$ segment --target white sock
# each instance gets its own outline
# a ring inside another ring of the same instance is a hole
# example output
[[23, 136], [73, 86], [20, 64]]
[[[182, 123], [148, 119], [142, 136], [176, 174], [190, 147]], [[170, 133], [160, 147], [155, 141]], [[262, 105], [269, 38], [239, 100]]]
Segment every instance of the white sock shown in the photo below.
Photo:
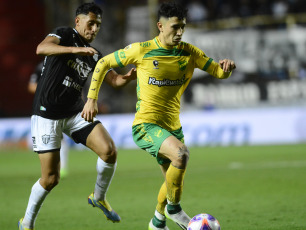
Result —
[[23, 222], [24, 227], [32, 229], [33, 228], [34, 228], [35, 221], [44, 200], [48, 194], [49, 192], [42, 187], [39, 182], [39, 179], [33, 186], [32, 188], [25, 215], [22, 224]]
[[95, 187], [94, 194], [94, 198], [101, 201], [105, 200], [106, 193], [108, 189], [114, 174], [116, 167], [117, 163], [112, 164], [104, 162], [100, 157], [98, 159], [96, 168], [98, 173]]
[[165, 219], [167, 218], [156, 210], [155, 211], [155, 217], [160, 220], [163, 221], [167, 220]]

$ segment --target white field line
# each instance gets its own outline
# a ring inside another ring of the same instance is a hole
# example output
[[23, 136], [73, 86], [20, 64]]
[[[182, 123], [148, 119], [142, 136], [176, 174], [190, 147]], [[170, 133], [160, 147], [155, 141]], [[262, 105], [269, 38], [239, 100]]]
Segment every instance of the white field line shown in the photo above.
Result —
[[250, 163], [244, 164], [246, 163], [236, 162], [231, 162], [228, 166], [228, 168], [233, 170], [246, 169], [265, 169], [284, 168], [299, 168], [306, 167], [306, 161], [282, 161], [276, 162], [278, 161], [273, 161], [271, 162], [266, 162]]

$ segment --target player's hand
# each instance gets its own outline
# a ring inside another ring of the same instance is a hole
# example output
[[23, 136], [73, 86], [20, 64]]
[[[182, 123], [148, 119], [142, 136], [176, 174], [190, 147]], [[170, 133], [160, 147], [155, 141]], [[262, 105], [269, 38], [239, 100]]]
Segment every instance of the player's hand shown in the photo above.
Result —
[[224, 60], [220, 60], [219, 63], [220, 66], [224, 72], [229, 72], [235, 69], [236, 67], [235, 62], [233, 60], [227, 59], [222, 59]]
[[93, 55], [98, 53], [97, 50], [93, 49], [95, 48], [89, 47], [74, 47], [73, 52], [74, 54], [78, 54], [84, 56], [93, 56]]
[[88, 99], [85, 105], [84, 106], [83, 110], [81, 114], [82, 118], [84, 118], [84, 120], [89, 122], [93, 122], [93, 118], [97, 115], [98, 111], [97, 100], [89, 98]]
[[130, 81], [132, 80], [136, 80], [137, 79], [137, 75], [136, 68], [132, 68], [127, 74], [123, 75], [123, 79], [126, 79]]

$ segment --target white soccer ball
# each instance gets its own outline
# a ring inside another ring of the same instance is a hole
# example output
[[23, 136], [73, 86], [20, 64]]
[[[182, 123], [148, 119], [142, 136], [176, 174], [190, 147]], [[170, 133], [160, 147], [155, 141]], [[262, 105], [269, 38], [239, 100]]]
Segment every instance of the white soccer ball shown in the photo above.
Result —
[[219, 223], [217, 219], [211, 215], [210, 215], [206, 213], [202, 213], [193, 217], [189, 222], [187, 230], [221, 230], [220, 224]]

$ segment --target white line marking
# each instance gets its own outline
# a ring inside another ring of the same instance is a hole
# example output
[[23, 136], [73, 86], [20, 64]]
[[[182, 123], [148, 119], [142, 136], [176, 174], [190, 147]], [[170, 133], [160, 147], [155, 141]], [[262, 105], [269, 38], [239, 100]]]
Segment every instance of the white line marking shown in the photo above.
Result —
[[306, 161], [282, 161], [278, 162], [272, 161], [274, 162], [267, 162], [249, 163], [235, 162], [231, 162], [228, 166], [228, 168], [233, 170], [244, 169], [263, 169], [268, 168], [266, 169], [273, 168], [297, 168], [306, 167]]

